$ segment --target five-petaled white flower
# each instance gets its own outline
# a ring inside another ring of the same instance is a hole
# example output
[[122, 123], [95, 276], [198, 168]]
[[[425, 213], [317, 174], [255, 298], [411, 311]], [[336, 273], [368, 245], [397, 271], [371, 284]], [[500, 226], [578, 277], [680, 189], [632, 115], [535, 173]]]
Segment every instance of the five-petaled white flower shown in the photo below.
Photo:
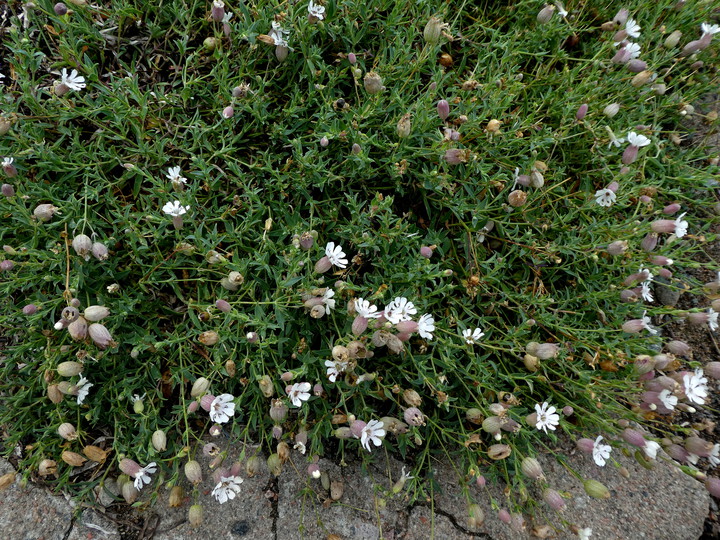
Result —
[[589, 540], [592, 535], [592, 528], [584, 528], [582, 529], [578, 529], [578, 539], [581, 540]]
[[220, 482], [212, 489], [212, 496], [221, 504], [233, 499], [240, 493], [240, 485], [243, 481], [242, 478], [235, 476], [220, 476]]
[[175, 200], [176, 201], [166, 203], [161, 210], [167, 214], [174, 217], [180, 216], [186, 213], [190, 208], [190, 206], [182, 206], [179, 201]]
[[674, 410], [674, 409], [678, 402], [678, 398], [671, 393], [668, 389], [664, 389], [659, 393], [658, 398], [659, 400], [667, 409]]
[[548, 429], [555, 430], [559, 423], [559, 416], [556, 412], [556, 408], [545, 401], [542, 405], [538, 404], [534, 405], [537, 415], [536, 429], [543, 430], [546, 434]]
[[603, 437], [598, 435], [593, 445], [592, 454], [594, 460], [597, 465], [601, 467], [605, 466], [606, 461], [609, 457], [612, 450], [612, 446], [602, 443]]
[[384, 308], [384, 317], [393, 324], [396, 324], [403, 321], [411, 320], [411, 315], [414, 315], [418, 312], [413, 303], [409, 301], [404, 297], [397, 297]]
[[625, 51], [629, 54], [629, 59], [635, 59], [639, 57], [641, 52], [641, 48], [639, 44], [632, 42], [628, 42], [624, 47]]
[[686, 215], [686, 211], [676, 218], [675, 223], [675, 229], [674, 233], [677, 238], [681, 238], [687, 234], [688, 228], [688, 222], [682, 218]]
[[720, 444], [716, 443], [713, 447], [709, 456], [708, 455], [708, 460], [712, 467], [716, 467], [720, 462]]
[[703, 370], [699, 368], [695, 370], [694, 374], [684, 374], [683, 379], [684, 391], [687, 398], [690, 402], [702, 405], [704, 404], [708, 394], [707, 387], [708, 380], [704, 376]]
[[712, 36], [713, 35], [717, 33], [720, 33], [720, 25], [710, 24], [706, 23], [702, 23], [701, 26], [701, 32], [704, 34], [708, 34]]
[[287, 391], [293, 405], [297, 407], [301, 407], [303, 402], [309, 400], [310, 394], [311, 384], [308, 382], [294, 383]]
[[78, 91], [86, 87], [86, 85], [84, 77], [78, 74], [77, 70], [73, 69], [68, 75], [67, 69], [63, 68], [61, 74], [61, 79], [60, 83], [65, 85], [69, 89], [74, 91]]
[[634, 132], [629, 132], [627, 136], [627, 140], [632, 146], [641, 147], [647, 146], [651, 144], [651, 140], [642, 134], [638, 134]]
[[4, 167], [6, 167], [12, 165], [14, 161], [14, 158], [12, 157], [5, 157], [2, 162], [1, 166]]
[[149, 484], [151, 481], [150, 475], [154, 474], [157, 470], [156, 462], [151, 462], [146, 466], [137, 471], [134, 475], [134, 486], [139, 492], [145, 484]]
[[274, 45], [279, 46], [288, 47], [288, 44], [285, 38], [289, 35], [290, 31], [282, 28], [278, 22], [274, 21], [272, 23], [272, 29], [268, 35], [274, 40]]
[[647, 441], [643, 449], [647, 457], [651, 459], [656, 459], [657, 453], [661, 448], [661, 447], [657, 442], [653, 441]]
[[319, 20], [324, 20], [325, 7], [314, 3], [313, 0], [310, 0], [308, 7], [308, 13]]
[[219, 423], [224, 423], [228, 422], [231, 416], [234, 416], [235, 408], [234, 397], [230, 394], [221, 394], [212, 401], [209, 412], [210, 419], [214, 422]]
[[711, 307], [707, 310], [708, 318], [708, 325], [711, 331], [716, 331], [718, 328], [718, 313]]
[[478, 341], [485, 335], [480, 328], [476, 328], [473, 330], [469, 328], [464, 330], [463, 330], [462, 334], [467, 344], [474, 344]]
[[625, 26], [625, 30], [628, 36], [634, 38], [638, 38], [640, 35], [641, 26], [632, 18], [628, 18]]
[[433, 339], [433, 333], [435, 329], [434, 318], [429, 314], [423, 314], [418, 321], [418, 332], [421, 337], [425, 339]]
[[651, 318], [646, 315], [647, 311], [644, 311], [642, 317], [641, 322], [642, 320], [642, 327], [647, 330], [650, 334], [655, 335], [659, 332], [658, 331], [657, 329], [651, 326]]
[[175, 186], [180, 186], [187, 183], [187, 179], [181, 175], [181, 168], [178, 166], [172, 167], [167, 170], [166, 176], [171, 182]]
[[347, 369], [349, 364], [348, 362], [337, 361], [331, 360], [326, 360], [325, 365], [327, 368], [327, 375], [330, 382], [336, 382], [337, 377]]
[[653, 302], [654, 299], [652, 295], [651, 286], [651, 281], [645, 281], [641, 283], [641, 297], [647, 302]]
[[605, 188], [595, 192], [595, 202], [599, 205], [603, 207], [609, 207], [616, 202], [616, 194], [611, 189]]
[[328, 288], [323, 295], [322, 299], [325, 306], [327, 314], [335, 308], [336, 300], [333, 298], [335, 294], [333, 290]]
[[345, 257], [347, 256], [343, 251], [341, 246], [339, 245], [336, 246], [334, 242], [328, 242], [325, 249], [325, 254], [328, 258], [332, 264], [342, 269], [347, 268], [348, 261]]
[[89, 389], [94, 385], [89, 382], [85, 377], [81, 375], [80, 380], [76, 383], [77, 393], [77, 404], [79, 405], [83, 403], [89, 392]]
[[371, 305], [369, 301], [362, 298], [357, 298], [354, 302], [354, 308], [358, 316], [369, 319], [379, 318], [383, 313], [377, 312], [377, 308], [375, 305]]
[[382, 437], [384, 437], [386, 433], [383, 422], [376, 420], [371, 420], [363, 429], [361, 433], [361, 444], [369, 453], [372, 449], [370, 445], [371, 441], [376, 446], [380, 446], [382, 443]]

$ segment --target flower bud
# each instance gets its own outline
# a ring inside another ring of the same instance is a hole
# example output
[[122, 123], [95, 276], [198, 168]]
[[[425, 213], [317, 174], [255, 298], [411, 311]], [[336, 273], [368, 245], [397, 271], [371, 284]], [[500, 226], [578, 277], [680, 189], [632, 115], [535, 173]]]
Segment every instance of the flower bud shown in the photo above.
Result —
[[202, 470], [200, 465], [196, 460], [191, 460], [186, 463], [184, 467], [184, 472], [186, 477], [188, 481], [197, 486], [202, 480]]
[[421, 426], [425, 425], [425, 421], [423, 413], [416, 407], [410, 407], [404, 411], [404, 419], [406, 423], [412, 426]]
[[93, 322], [97, 322], [108, 316], [110, 313], [109, 309], [104, 306], [93, 305], [88, 307], [84, 310], [83, 317], [88, 321]]
[[78, 255], [85, 258], [85, 260], [89, 260], [89, 254], [91, 250], [92, 246], [92, 240], [88, 236], [84, 234], [80, 234], [75, 237], [72, 241], [72, 246]]
[[495, 460], [501, 460], [506, 458], [512, 453], [512, 449], [509, 445], [499, 444], [493, 444], [488, 449], [488, 458]]
[[37, 306], [34, 304], [29, 304], [25, 306], [24, 306], [22, 310], [23, 314], [29, 316], [35, 314], [37, 311]]
[[668, 205], [663, 208], [662, 212], [667, 215], [672, 215], [679, 211], [681, 209], [681, 205], [677, 203], [673, 203]]
[[610, 491], [608, 489], [605, 485], [593, 479], [589, 479], [584, 482], [584, 488], [586, 493], [590, 496], [597, 499], [607, 499], [611, 497]]
[[223, 109], [221, 114], [224, 119], [229, 119], [233, 117], [234, 115], [234, 109], [232, 106], [228, 106]]
[[268, 469], [272, 475], [276, 477], [279, 476], [282, 470], [282, 462], [278, 454], [273, 453], [267, 459], [267, 463]]
[[509, 511], [504, 508], [503, 508], [498, 511], [498, 519], [502, 522], [506, 524], [510, 524], [511, 522], [511, 517]]
[[586, 115], [588, 111], [588, 104], [584, 102], [578, 109], [576, 113], [576, 120], [581, 121], [579, 120], [583, 120]]
[[365, 89], [369, 94], [373, 95], [382, 92], [385, 88], [382, 84], [382, 79], [376, 72], [372, 71], [366, 74], [363, 81]]
[[62, 423], [58, 428], [58, 434], [64, 439], [70, 441], [77, 439], [78, 435], [74, 426], [70, 423]]
[[408, 114], [403, 115], [399, 121], [396, 128], [398, 137], [405, 138], [409, 136], [411, 132], [411, 117], [410, 113], [406, 113]]
[[565, 506], [564, 500], [560, 494], [556, 491], [547, 487], [543, 492], [542, 496], [544, 501], [555, 511], [561, 511]]
[[658, 234], [655, 232], [651, 232], [646, 235], [641, 242], [641, 249], [646, 252], [651, 252], [656, 248], [658, 241]]
[[448, 118], [450, 111], [449, 101], [443, 99], [437, 102], [437, 112], [440, 119], [444, 121]]
[[631, 59], [626, 65], [627, 69], [632, 73], [638, 73], [642, 72], [647, 69], [647, 63], [640, 59]]
[[555, 11], [555, 6], [551, 5], [546, 5], [537, 13], [537, 20], [540, 24], [544, 24], [548, 23], [551, 19]]
[[613, 256], [623, 255], [628, 249], [628, 245], [627, 241], [615, 241], [610, 243], [606, 249], [607, 253]]
[[628, 165], [632, 164], [637, 158], [638, 152], [638, 147], [634, 145], [629, 145], [624, 151], [621, 160], [623, 164]]
[[166, 444], [167, 440], [164, 431], [160, 430], [156, 430], [152, 436], [152, 444], [156, 451], [160, 452], [166, 450]]
[[194, 383], [191, 390], [191, 397], [195, 398], [203, 396], [209, 389], [210, 383], [206, 378], [200, 376]]
[[66, 5], [66, 4], [59, 2], [55, 4], [53, 9], [56, 15], [60, 16], [64, 16], [68, 13], [68, 9]]
[[223, 0], [214, 0], [212, 4], [211, 13], [211, 18], [216, 22], [222, 22], [225, 12], [224, 8], [225, 6]]
[[106, 349], [107, 347], [116, 345], [106, 327], [99, 323], [92, 323], [88, 329], [88, 333], [93, 342], [101, 349]]
[[13, 186], [9, 184], [2, 184], [0, 192], [6, 197], [13, 197], [15, 194], [15, 190]]
[[426, 24], [423, 31], [423, 36], [426, 42], [432, 44], [436, 44], [440, 39], [443, 30], [445, 26], [441, 19], [435, 17], [431, 17]]
[[198, 504], [195, 504], [189, 507], [188, 514], [188, 521], [191, 527], [198, 527], [202, 524], [203, 518], [203, 510], [202, 506]]
[[613, 103], [608, 105], [603, 109], [603, 114], [610, 118], [614, 117], [619, 111], [621, 106], [617, 103]]
[[640, 432], [631, 428], [626, 428], [621, 434], [622, 438], [627, 442], [632, 445], [642, 448], [646, 445], [646, 441], [643, 436]]
[[537, 459], [531, 457], [527, 457], [522, 460], [521, 465], [521, 469], [523, 473], [528, 477], [534, 480], [539, 480], [544, 479], [544, 476], [541, 465]]

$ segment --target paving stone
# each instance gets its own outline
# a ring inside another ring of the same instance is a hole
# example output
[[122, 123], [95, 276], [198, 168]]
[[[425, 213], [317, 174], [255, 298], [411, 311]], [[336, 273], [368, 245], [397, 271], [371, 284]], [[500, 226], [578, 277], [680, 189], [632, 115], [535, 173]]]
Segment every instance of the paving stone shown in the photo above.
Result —
[[[306, 474], [307, 463], [298, 460], [297, 474], [289, 466], [279, 478], [279, 492], [277, 530], [277, 538], [285, 540], [308, 539], [323, 539], [332, 533], [345, 540], [368, 540], [380, 538], [392, 540], [401, 538], [404, 532], [407, 515], [405, 506], [400, 497], [392, 497], [390, 493], [392, 483], [389, 477], [380, 473], [375, 465], [362, 470], [360, 466], [341, 467], [322, 458], [319, 462], [320, 470], [328, 473], [332, 481], [341, 481], [344, 487], [343, 496], [337, 501], [332, 501], [318, 479], [313, 479]], [[388, 466], [399, 473], [401, 465], [393, 460]]]
[[430, 508], [425, 506], [417, 506], [412, 509], [409, 518], [407, 531], [402, 540], [416, 540], [433, 538], [447, 540], [467, 540], [479, 537], [478, 536], [466, 533], [457, 528], [448, 517], [432, 512]]
[[[29, 484], [24, 487], [20, 486], [20, 476], [18, 475], [13, 485], [4, 490], [0, 499], [0, 537], [15, 540], [63, 540], [71, 529], [72, 521], [72, 509], [70, 503], [60, 496], [54, 496], [43, 489]], [[0, 476], [14, 471], [13, 467], [7, 460], [0, 458]]]
[[75, 521], [72, 530], [66, 540], [86, 540], [91, 539], [96, 540], [119, 539], [120, 535], [117, 525], [100, 512], [90, 509], [85, 509]]

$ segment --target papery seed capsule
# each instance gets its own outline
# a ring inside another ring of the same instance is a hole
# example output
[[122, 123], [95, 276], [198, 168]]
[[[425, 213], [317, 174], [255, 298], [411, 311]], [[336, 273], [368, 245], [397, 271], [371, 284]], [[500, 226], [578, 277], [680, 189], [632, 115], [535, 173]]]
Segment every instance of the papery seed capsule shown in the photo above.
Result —
[[483, 523], [485, 519], [485, 514], [481, 507], [477, 504], [471, 504], [468, 508], [468, 526], [472, 529], [479, 528]]
[[485, 418], [481, 410], [476, 408], [471, 408], [466, 411], [466, 419], [470, 422], [477, 425], [481, 425]]
[[270, 455], [267, 459], [267, 463], [268, 469], [273, 476], [279, 476], [282, 470], [282, 462], [278, 454], [275, 453]]
[[521, 190], [513, 190], [508, 196], [508, 204], [513, 207], [517, 208], [522, 206], [526, 203], [527, 199], [527, 193]]
[[105, 349], [110, 346], [114, 346], [115, 344], [109, 332], [105, 326], [99, 323], [92, 323], [88, 329], [88, 334], [97, 347], [101, 349]]
[[38, 474], [43, 477], [56, 474], [57, 472], [57, 462], [53, 460], [49, 459], [43, 459], [38, 466]]
[[538, 460], [531, 457], [527, 457], [522, 460], [521, 465], [521, 469], [523, 473], [530, 478], [534, 480], [539, 480], [544, 478], [542, 468]]
[[377, 94], [383, 91], [385, 88], [382, 84], [382, 79], [376, 72], [372, 71], [366, 74], [363, 81], [365, 89], [369, 94]]
[[89, 258], [89, 254], [92, 248], [92, 240], [88, 236], [84, 234], [80, 234], [75, 237], [72, 242], [72, 246], [78, 255], [84, 257], [87, 261]]
[[196, 460], [191, 460], [186, 463], [184, 467], [184, 471], [185, 475], [189, 482], [195, 485], [199, 484], [202, 480], [202, 470], [200, 465]]
[[63, 439], [71, 441], [77, 439], [78, 435], [76, 430], [74, 426], [70, 423], [62, 423], [58, 428], [58, 433]]
[[437, 102], [437, 112], [440, 119], [444, 121], [448, 118], [450, 111], [449, 101], [443, 99]]
[[537, 13], [537, 21], [542, 24], [548, 23], [551, 19], [555, 11], [555, 6], [551, 5], [546, 5]]
[[87, 321], [93, 322], [97, 322], [105, 318], [110, 314], [110, 310], [104, 306], [95, 305], [87, 307], [84, 311], [83, 316]]
[[638, 73], [642, 72], [647, 69], [647, 64], [645, 61], [638, 59], [631, 59], [626, 65], [627, 69], [632, 73]]
[[442, 34], [442, 31], [445, 26], [441, 19], [435, 17], [431, 17], [426, 24], [423, 31], [423, 36], [426, 42], [433, 44], [437, 44]]
[[398, 136], [401, 138], [405, 138], [409, 136], [411, 132], [411, 117], [410, 113], [407, 113], [399, 120], [396, 128]]
[[511, 516], [509, 512], [504, 508], [503, 508], [498, 511], [498, 519], [504, 523], [506, 524], [510, 524], [511, 522]]
[[58, 374], [63, 377], [72, 377], [78, 375], [82, 372], [84, 366], [81, 363], [73, 361], [66, 361], [58, 364], [57, 369]]
[[421, 426], [425, 425], [425, 418], [422, 412], [416, 407], [410, 407], [404, 411], [404, 418], [405, 422], [412, 426]]
[[209, 389], [210, 383], [207, 379], [203, 377], [199, 377], [194, 383], [191, 390], [191, 397], [195, 398], [203, 396], [207, 391]]
[[665, 40], [664, 43], [664, 47], [669, 49], [670, 48], [674, 48], [679, 42], [682, 36], [682, 32], [678, 30], [674, 30]]
[[623, 254], [627, 251], [628, 247], [628, 241], [614, 241], [608, 245], [607, 250], [606, 248], [607, 253], [614, 256], [618, 256]]
[[558, 511], [562, 510], [565, 506], [565, 503], [561, 495], [556, 491], [547, 487], [543, 492], [543, 499], [553, 510]]
[[641, 86], [645, 84], [652, 78], [653, 74], [651, 71], [645, 70], [636, 74], [631, 81], [631, 85], [636, 88]]
[[197, 504], [190, 506], [188, 513], [188, 520], [189, 524], [193, 527], [198, 527], [202, 524], [203, 518], [203, 509], [201, 505]]
[[586, 493], [590, 496], [597, 499], [607, 499], [611, 497], [610, 491], [608, 489], [605, 485], [593, 479], [589, 479], [584, 482], [584, 488]]
[[493, 444], [488, 449], [488, 458], [495, 460], [501, 460], [506, 458], [512, 453], [512, 449], [509, 445], [499, 444]]
[[607, 116], [611, 118], [615, 116], [619, 111], [621, 106], [617, 103], [613, 103], [608, 105], [603, 109], [603, 113]]

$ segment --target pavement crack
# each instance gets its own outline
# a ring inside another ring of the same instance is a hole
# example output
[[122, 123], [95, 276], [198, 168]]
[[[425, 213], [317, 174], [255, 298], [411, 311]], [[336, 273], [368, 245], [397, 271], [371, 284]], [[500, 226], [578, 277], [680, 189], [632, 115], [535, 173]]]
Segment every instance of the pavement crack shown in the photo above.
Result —
[[279, 509], [279, 483], [277, 477], [271, 477], [264, 489], [266, 498], [268, 499], [271, 504], [271, 511], [270, 515], [272, 520], [272, 525], [271, 530], [274, 539], [278, 540], [278, 533], [277, 529], [278, 525]]
[[428, 508], [435, 514], [445, 517], [451, 524], [455, 528], [461, 532], [469, 536], [488, 540], [492, 540], [492, 538], [489, 534], [472, 531], [461, 525], [455, 517], [455, 516], [448, 512], [441, 509], [436, 505], [430, 505], [429, 503], [421, 502], [417, 502], [411, 507], [414, 508], [417, 506], [423, 506]]
[[77, 519], [73, 514], [71, 517], [69, 526], [67, 530], [64, 534], [62, 540], [67, 540], [70, 536], [75, 525]]

